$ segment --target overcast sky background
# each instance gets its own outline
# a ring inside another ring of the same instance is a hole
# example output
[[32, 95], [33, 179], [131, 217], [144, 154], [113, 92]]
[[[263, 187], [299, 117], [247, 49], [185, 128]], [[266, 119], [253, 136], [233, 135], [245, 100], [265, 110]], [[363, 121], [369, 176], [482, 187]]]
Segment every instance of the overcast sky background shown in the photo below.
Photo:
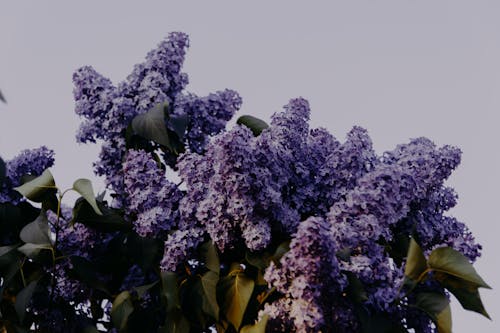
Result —
[[78, 145], [73, 138], [79, 121], [74, 112], [71, 75], [78, 67], [89, 64], [116, 83], [128, 76], [134, 64], [142, 61], [146, 53], [171, 31], [184, 31], [190, 35], [191, 45], [184, 68], [190, 77], [189, 91], [202, 95], [226, 88], [238, 90], [245, 104], [239, 114], [252, 114], [267, 120], [291, 98], [301, 96], [309, 99], [312, 109], [312, 126], [325, 126], [340, 140], [356, 124], [367, 128], [379, 153], [417, 136], [427, 136], [439, 144], [453, 144], [463, 149], [463, 163], [448, 181], [460, 194], [459, 206], [450, 213], [468, 225], [484, 248], [483, 256], [474, 266], [494, 290], [479, 290], [493, 321], [462, 309], [455, 299], [452, 312], [455, 333], [500, 331], [499, 264], [500, 243], [499, 239], [500, 133], [500, 1], [249, 1], [245, 3], [237, 1], [82, 1], [74, 5], [72, 1], [2, 1], [0, 8], [0, 89], [8, 100], [8, 105], [0, 104], [0, 155], [7, 160], [23, 149], [46, 145], [56, 151], [56, 163], [53, 173], [60, 187], [68, 187], [79, 177], [91, 178], [99, 191], [103, 184], [92, 173], [91, 165], [98, 155], [98, 146]]

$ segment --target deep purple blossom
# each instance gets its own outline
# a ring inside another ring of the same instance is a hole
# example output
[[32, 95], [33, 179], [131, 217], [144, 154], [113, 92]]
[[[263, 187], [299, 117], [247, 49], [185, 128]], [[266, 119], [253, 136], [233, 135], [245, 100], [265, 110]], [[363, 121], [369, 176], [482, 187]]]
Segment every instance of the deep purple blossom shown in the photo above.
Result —
[[186, 141], [191, 152], [202, 153], [208, 141], [208, 137], [216, 134], [225, 128], [227, 122], [241, 106], [242, 100], [240, 96], [233, 90], [226, 90], [210, 94], [205, 97], [199, 97], [193, 94], [182, 95], [177, 98], [173, 107], [173, 114], [179, 116], [188, 116], [188, 123], [186, 131]]
[[0, 203], [9, 202], [15, 204], [22, 200], [22, 196], [16, 191], [13, 188], [21, 185], [23, 176], [40, 176], [44, 170], [54, 165], [54, 152], [43, 145], [42, 147], [35, 149], [28, 149], [24, 150], [12, 159], [6, 162], [6, 178], [0, 189]]

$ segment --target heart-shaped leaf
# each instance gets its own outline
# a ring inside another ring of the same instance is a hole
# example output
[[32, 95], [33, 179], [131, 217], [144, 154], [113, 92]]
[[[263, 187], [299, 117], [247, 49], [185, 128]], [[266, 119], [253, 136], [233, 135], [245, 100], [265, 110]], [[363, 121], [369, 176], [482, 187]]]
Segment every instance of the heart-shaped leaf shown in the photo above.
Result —
[[130, 293], [128, 291], [124, 291], [117, 295], [113, 302], [110, 314], [114, 326], [120, 330], [122, 330], [126, 327], [129, 315], [134, 311], [134, 308], [132, 302]]
[[37, 285], [38, 281], [39, 280], [36, 280], [32, 281], [23, 289], [17, 294], [15, 302], [14, 307], [19, 318], [20, 322], [23, 322], [25, 317], [26, 311], [26, 309], [30, 302]]
[[205, 265], [205, 267], [211, 271], [217, 273], [215, 274], [219, 274], [220, 270], [220, 263], [216, 248], [212, 241], [208, 241], [201, 245], [200, 249], [201, 251], [201, 256]]
[[409, 245], [406, 264], [405, 267], [405, 275], [406, 279], [405, 283], [414, 286], [418, 281], [422, 273], [426, 271], [427, 267], [427, 262], [424, 256], [423, 252], [417, 242], [412, 238]]
[[91, 181], [90, 180], [81, 178], [81, 179], [76, 180], [73, 185], [73, 189], [77, 192], [91, 205], [95, 212], [99, 215], [103, 215], [98, 206], [96, 200]]
[[161, 272], [162, 282], [162, 288], [163, 292], [162, 293], [165, 298], [167, 302], [167, 312], [169, 312], [180, 307], [179, 298], [179, 293], [177, 279], [177, 275], [173, 272]]
[[40, 245], [51, 245], [50, 231], [49, 227], [48, 220], [44, 211], [41, 211], [40, 215], [32, 222], [23, 227], [20, 233], [20, 238], [23, 242], [35, 244]]
[[46, 169], [41, 175], [29, 181], [18, 187], [13, 188], [27, 198], [35, 202], [41, 202], [46, 196], [47, 192], [53, 192], [56, 188], [54, 179], [49, 169]]
[[166, 126], [165, 121], [166, 112], [168, 105], [167, 103], [162, 103], [152, 108], [152, 109], [147, 112], [136, 116], [132, 121], [132, 129], [135, 134], [147, 139], [153, 141], [162, 145], [166, 147], [170, 147], [170, 141], [167, 130]]
[[219, 312], [220, 308], [217, 302], [217, 284], [219, 280], [219, 275], [212, 271], [207, 271], [201, 278], [201, 282], [204, 298], [203, 296], [202, 308], [203, 312], [211, 316], [218, 321], [219, 319]]
[[134, 288], [137, 293], [138, 298], [142, 298], [148, 290], [149, 290], [158, 284], [159, 281], [158, 281], [153, 282], [153, 283], [141, 286], [135, 287]]
[[40, 251], [45, 249], [50, 251], [53, 247], [49, 244], [40, 244], [26, 243], [18, 248], [18, 251], [22, 253], [27, 256], [27, 257], [32, 259], [36, 257], [39, 253]]
[[187, 114], [184, 114], [180, 115], [169, 115], [169, 123], [174, 133], [178, 136], [179, 140], [183, 140], [185, 136], [186, 130], [188, 123], [188, 116]]
[[236, 330], [239, 330], [244, 315], [254, 289], [255, 284], [254, 280], [246, 276], [242, 271], [234, 270], [235, 273], [229, 275], [222, 280], [218, 289], [218, 292], [221, 296], [221, 312], [229, 322], [233, 325]]
[[443, 247], [433, 250], [431, 253], [428, 260], [428, 266], [434, 270], [452, 275], [456, 277], [473, 283], [480, 287], [491, 289], [491, 287], [479, 276], [474, 268], [467, 258], [461, 253], [450, 247]]
[[243, 115], [237, 119], [237, 124], [243, 125], [249, 128], [253, 133], [256, 136], [260, 135], [261, 132], [270, 126], [267, 123], [260, 119], [249, 115]]
[[451, 292], [458, 300], [464, 309], [476, 312], [483, 315], [489, 319], [491, 319], [489, 315], [485, 309], [480, 297], [477, 284], [467, 281], [445, 273], [436, 272], [435, 279], [441, 283], [441, 285]]
[[417, 294], [416, 295], [416, 301], [415, 306], [423, 311], [429, 315], [429, 316], [435, 323], [439, 333], [452, 333], [452, 326], [451, 311], [448, 298], [443, 294], [435, 292], [422, 292]]

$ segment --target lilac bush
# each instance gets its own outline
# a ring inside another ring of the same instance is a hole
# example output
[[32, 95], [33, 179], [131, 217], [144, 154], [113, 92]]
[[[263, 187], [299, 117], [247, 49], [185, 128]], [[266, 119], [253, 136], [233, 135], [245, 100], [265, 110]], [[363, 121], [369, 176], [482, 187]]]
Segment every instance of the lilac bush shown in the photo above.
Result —
[[[45, 147], [24, 151], [17, 157], [0, 165], [0, 288], [2, 292], [0, 330], [10, 332], [301, 332], [452, 332], [449, 299], [452, 293], [465, 308], [488, 316], [478, 294], [479, 287], [490, 288], [471, 266], [482, 252], [466, 225], [446, 213], [457, 204], [457, 194], [445, 182], [460, 162], [461, 150], [451, 146], [438, 147], [428, 138], [416, 138], [380, 155], [376, 153], [366, 129], [356, 126], [340, 141], [323, 128], [309, 127], [311, 110], [306, 98], [291, 99], [282, 111], [272, 115], [270, 124], [249, 116], [240, 117], [232, 128], [225, 127], [241, 106], [242, 98], [234, 91], [225, 89], [201, 98], [187, 91], [188, 77], [181, 69], [190, 43], [187, 34], [173, 32], [140, 62], [123, 82], [116, 85], [88, 65], [77, 70], [73, 76], [76, 114], [83, 118], [76, 140], [82, 143], [101, 143], [101, 151], [94, 167], [97, 176], [103, 176], [108, 193], [95, 195], [89, 180], [78, 179], [71, 189], [58, 188], [48, 169], [54, 164], [54, 153]], [[81, 195], [72, 208], [65, 205], [64, 196], [69, 189]]]

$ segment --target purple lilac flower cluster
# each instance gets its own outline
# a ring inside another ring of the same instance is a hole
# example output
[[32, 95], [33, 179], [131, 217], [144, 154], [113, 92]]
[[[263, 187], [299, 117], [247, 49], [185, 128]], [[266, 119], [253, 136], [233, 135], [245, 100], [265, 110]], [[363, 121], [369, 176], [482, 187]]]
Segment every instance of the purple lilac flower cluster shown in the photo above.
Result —
[[313, 215], [325, 215], [329, 207], [354, 185], [356, 178], [366, 173], [377, 163], [370, 140], [365, 130], [355, 126], [344, 144], [339, 143], [323, 129], [309, 131], [308, 120], [310, 111], [307, 100], [300, 98], [291, 101], [285, 108], [285, 112], [274, 115], [270, 127], [256, 138], [247, 127], [237, 126], [228, 132], [215, 137], [209, 145], [204, 155], [185, 154], [178, 163], [180, 176], [187, 184], [187, 193], [179, 205], [184, 220], [196, 221], [202, 224], [221, 251], [234, 246], [242, 237], [249, 250], [261, 250], [270, 244], [272, 232], [290, 235], [295, 232], [301, 219]]
[[[292, 236], [291, 251], [282, 258], [279, 265], [271, 264], [266, 273], [267, 282], [283, 294], [283, 298], [267, 306], [266, 311], [271, 317], [271, 326], [277, 331], [315, 332], [327, 322], [341, 331], [347, 331], [356, 325], [353, 307], [345, 297], [347, 273], [363, 283], [368, 295], [365, 305], [375, 312], [393, 313], [393, 320], [401, 320], [399, 309], [394, 303], [404, 277], [404, 264], [396, 265], [384, 246], [394, 240], [398, 231], [410, 235], [414, 229], [428, 251], [439, 245], [448, 245], [460, 251], [473, 260], [479, 256], [480, 249], [465, 225], [443, 214], [455, 204], [455, 195], [442, 184], [460, 161], [460, 150], [449, 146], [437, 148], [430, 140], [423, 138], [416, 139], [378, 157], [375, 153], [366, 130], [356, 126], [348, 134], [345, 143], [339, 142], [323, 129], [308, 129], [309, 107], [307, 101], [299, 98], [290, 101], [283, 112], [273, 116], [271, 126], [256, 137], [247, 128], [238, 126], [217, 136], [211, 141], [203, 155], [192, 153], [183, 155], [178, 164], [180, 176], [186, 183], [187, 193], [180, 203], [181, 218], [193, 225], [201, 225], [222, 252], [243, 242], [250, 251], [264, 250], [273, 240], [273, 236]], [[349, 259], [337, 261], [333, 253], [342, 249], [351, 251]], [[413, 321], [423, 327], [431, 327], [430, 320]]]
[[164, 172], [152, 158], [150, 154], [142, 150], [131, 150], [128, 151], [123, 167], [124, 174], [125, 191], [127, 195], [126, 213], [129, 219], [133, 220], [133, 226], [135, 231], [142, 237], [154, 236], [159, 237], [163, 233], [177, 226], [179, 217], [178, 210], [178, 203], [182, 196], [181, 192], [176, 185], [169, 181], [165, 177]]
[[35, 149], [26, 149], [12, 159], [6, 162], [6, 178], [0, 190], [0, 203], [4, 203], [8, 202], [16, 204], [23, 200], [21, 195], [16, 191], [12, 189], [22, 184], [22, 177], [29, 175], [34, 177], [41, 175], [44, 170], [54, 165], [54, 152], [43, 145], [42, 147]]
[[[229, 90], [215, 93], [201, 98], [194, 95], [181, 93], [188, 83], [187, 74], [181, 72], [189, 40], [185, 33], [171, 33], [158, 47], [147, 54], [145, 62], [136, 65], [126, 80], [115, 86], [91, 67], [86, 66], [77, 70], [72, 77], [75, 85], [74, 94], [76, 103], [75, 112], [86, 120], [81, 124], [77, 137], [78, 142], [94, 142], [98, 139], [103, 140], [99, 161], [95, 163], [95, 170], [98, 175], [105, 177], [105, 184], [115, 192], [116, 206], [123, 206], [124, 184], [122, 165], [126, 154], [125, 132], [131, 121], [135, 116], [146, 112], [159, 103], [167, 103], [172, 107], [172, 114], [187, 116], [188, 122], [184, 142], [191, 151], [201, 152], [207, 142], [207, 137], [219, 133], [241, 104], [241, 99], [236, 92]], [[165, 153], [165, 163], [171, 165], [175, 159], [171, 153]]]

